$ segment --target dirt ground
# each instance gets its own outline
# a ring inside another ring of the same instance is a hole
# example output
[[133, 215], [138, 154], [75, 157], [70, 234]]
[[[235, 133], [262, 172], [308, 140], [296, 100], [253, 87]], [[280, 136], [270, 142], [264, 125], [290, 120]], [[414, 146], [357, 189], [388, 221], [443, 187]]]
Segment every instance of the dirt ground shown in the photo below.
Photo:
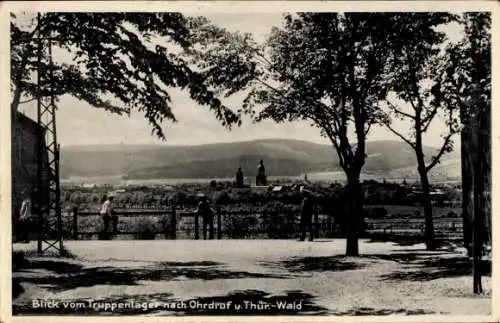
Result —
[[[360, 241], [361, 258], [344, 257], [345, 240], [323, 240], [303, 242], [289, 240], [224, 240], [84, 241], [65, 241], [65, 247], [73, 257], [67, 258], [36, 257], [33, 253], [36, 244], [15, 244], [14, 251], [24, 250], [28, 254], [13, 274], [14, 286], [13, 313], [19, 315], [33, 314], [122, 315], [201, 315], [205, 314], [226, 315], [287, 315], [291, 314], [318, 315], [415, 315], [419, 314], [474, 315], [489, 315], [491, 311], [491, 280], [489, 276], [483, 278], [484, 295], [472, 295], [471, 263], [461, 251], [425, 251], [425, 245], [401, 246], [390, 242], [379, 243]], [[146, 303], [155, 305], [138, 308]]]

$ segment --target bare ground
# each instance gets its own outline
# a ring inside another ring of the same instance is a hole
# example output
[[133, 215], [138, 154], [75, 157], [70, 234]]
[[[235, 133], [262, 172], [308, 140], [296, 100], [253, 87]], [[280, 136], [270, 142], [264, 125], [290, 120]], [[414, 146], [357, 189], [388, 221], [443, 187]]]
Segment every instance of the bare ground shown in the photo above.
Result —
[[[210, 241], [180, 240], [157, 240], [152, 241], [66, 241], [65, 246], [74, 258], [60, 258], [27, 256], [24, 262], [13, 273], [14, 285], [19, 283], [21, 287], [13, 296], [14, 314], [145, 314], [151, 315], [214, 314], [248, 314], [385, 315], [443, 314], [450, 315], [489, 315], [491, 311], [491, 277], [483, 277], [484, 295], [472, 295], [471, 262], [460, 252], [447, 251], [427, 252], [424, 245], [402, 246], [391, 243], [374, 243], [360, 240], [360, 258], [343, 257], [345, 240], [320, 240], [313, 242], [300, 242], [289, 240], [217, 240]], [[156, 302], [161, 305], [179, 301], [197, 300], [201, 304], [251, 301], [272, 304], [282, 301], [301, 303], [301, 308], [278, 309], [274, 307], [266, 309], [243, 309], [238, 312], [209, 308], [167, 309], [160, 307], [145, 309], [116, 309], [112, 311], [97, 310], [87, 306], [76, 309], [67, 308], [49, 309], [34, 308], [33, 302], [37, 299], [78, 302], [89, 300], [120, 303], [135, 302]], [[35, 244], [14, 245], [14, 250], [34, 251]]]

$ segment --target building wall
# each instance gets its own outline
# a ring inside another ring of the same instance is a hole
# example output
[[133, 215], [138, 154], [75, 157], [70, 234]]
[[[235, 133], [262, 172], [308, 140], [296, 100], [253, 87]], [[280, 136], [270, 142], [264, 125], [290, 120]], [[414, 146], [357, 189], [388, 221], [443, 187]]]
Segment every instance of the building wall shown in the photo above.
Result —
[[[25, 197], [24, 195], [28, 194], [34, 199], [33, 193], [37, 185], [37, 170], [38, 136], [43, 135], [42, 128], [34, 121], [21, 113], [17, 113], [16, 119], [13, 123], [12, 134], [11, 163], [12, 161], [12, 208], [13, 220], [17, 219], [22, 201]], [[42, 179], [45, 184], [43, 186], [45, 192], [48, 186], [48, 157], [44, 153], [44, 165], [46, 170]]]

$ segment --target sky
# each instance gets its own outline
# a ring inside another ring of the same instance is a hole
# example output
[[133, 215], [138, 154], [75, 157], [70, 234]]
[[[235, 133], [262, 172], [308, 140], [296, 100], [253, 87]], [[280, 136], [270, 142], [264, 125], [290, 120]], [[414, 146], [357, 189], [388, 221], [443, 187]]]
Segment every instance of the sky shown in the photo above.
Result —
[[[193, 145], [220, 142], [230, 142], [269, 138], [281, 138], [305, 140], [317, 143], [329, 144], [329, 140], [321, 137], [318, 129], [310, 126], [310, 122], [298, 122], [277, 124], [271, 121], [254, 124], [248, 119], [244, 119], [241, 127], [234, 127], [231, 131], [221, 126], [211, 111], [206, 107], [200, 106], [189, 98], [187, 94], [177, 89], [169, 90], [172, 98], [173, 112], [178, 120], [175, 124], [168, 121], [162, 124], [167, 140], [162, 141], [151, 133], [151, 128], [141, 114], [135, 113], [128, 117], [120, 117], [92, 107], [86, 103], [69, 96], [63, 96], [58, 104], [57, 121], [58, 140], [61, 146], [80, 145], [123, 144]], [[212, 13], [205, 16], [215, 23], [234, 31], [249, 32], [253, 34], [255, 40], [263, 41], [273, 26], [281, 26], [282, 13], [218, 13]], [[436, 122], [431, 126], [425, 139], [425, 144], [431, 146], [440, 146], [442, 142], [441, 135], [443, 123]], [[397, 137], [382, 127], [373, 127], [368, 137], [368, 141], [379, 140], [401, 140]], [[20, 110], [33, 118], [37, 115], [35, 103], [21, 105]], [[237, 109], [241, 104], [242, 95], [223, 101], [228, 105]], [[408, 128], [407, 124], [399, 122], [395, 124], [395, 128], [402, 129]], [[452, 34], [457, 30], [450, 29]]]

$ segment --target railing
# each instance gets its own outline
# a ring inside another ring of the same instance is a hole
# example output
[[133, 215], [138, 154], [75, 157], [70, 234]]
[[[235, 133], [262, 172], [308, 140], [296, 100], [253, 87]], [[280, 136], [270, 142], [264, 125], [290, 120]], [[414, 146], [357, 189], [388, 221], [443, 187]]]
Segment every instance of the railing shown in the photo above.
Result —
[[[195, 211], [178, 211], [174, 205], [171, 209], [159, 210], [138, 210], [118, 211], [114, 213], [119, 217], [159, 216], [167, 216], [171, 219], [169, 234], [174, 241], [177, 237], [178, 225], [178, 218], [194, 218], [194, 239], [200, 239], [200, 220], [201, 214]], [[217, 207], [214, 218], [215, 224], [209, 225], [209, 235], [213, 237], [216, 230], [217, 235], [217, 239], [222, 239], [223, 229], [222, 218], [226, 216], [235, 216], [263, 214], [271, 216], [278, 214], [285, 214], [281, 211], [263, 211], [259, 212], [253, 211], [227, 211]], [[95, 211], [80, 211], [76, 206], [72, 211], [72, 238], [77, 241], [80, 235], [97, 235], [102, 234], [102, 231], [80, 231], [78, 223], [79, 218], [83, 217], [100, 216], [100, 213]], [[321, 228], [328, 229], [324, 224], [319, 222], [319, 214], [315, 213], [313, 217], [313, 222], [312, 222], [314, 237], [318, 239]], [[112, 234], [127, 235], [140, 234], [140, 231], [126, 231], [121, 230]], [[149, 234], [165, 234], [166, 230], [160, 231], [148, 231]], [[296, 226], [299, 224], [299, 221], [294, 221]], [[331, 229], [331, 225], [328, 227]]]
[[[370, 219], [365, 222], [365, 231], [372, 233], [377, 233], [390, 236], [394, 235], [417, 236], [423, 236], [425, 231], [425, 222], [423, 218], [419, 219], [412, 218], [410, 219], [376, 219], [378, 220]], [[436, 238], [453, 239], [461, 239], [463, 236], [463, 220], [460, 218], [436, 218], [434, 221], [434, 230]]]
[[[178, 224], [185, 218], [192, 218], [194, 223], [186, 230], [188, 238], [200, 239], [200, 219], [202, 215], [195, 211], [179, 210], [174, 206], [168, 209], [160, 210], [122, 210], [115, 213], [123, 223], [123, 218], [148, 216], [153, 217], [165, 217], [169, 220], [168, 227], [163, 227], [163, 230], [150, 231], [146, 233], [154, 235], [163, 234], [168, 235], [170, 239], [178, 239]], [[423, 236], [425, 227], [425, 219], [389, 219], [365, 219], [364, 232], [370, 234], [379, 234], [391, 236]], [[212, 224], [209, 228], [209, 235], [221, 239], [225, 233], [231, 235], [223, 230], [225, 217], [253, 215], [257, 218], [265, 216], [271, 217], [287, 213], [282, 211], [268, 211], [264, 210], [258, 211], [230, 211], [216, 208]], [[437, 238], [458, 239], [462, 237], [462, 218], [436, 218], [434, 222], [435, 228], [435, 234]], [[79, 219], [89, 217], [100, 217], [99, 212], [93, 211], [81, 211], [73, 207], [70, 236], [77, 241], [81, 235], [91, 236], [102, 234], [102, 231], [81, 231], [79, 227]], [[330, 238], [335, 232], [335, 225], [333, 218], [316, 213], [313, 218], [314, 237], [319, 238], [321, 233]], [[284, 232], [288, 234], [296, 234], [299, 230], [299, 219], [298, 214], [292, 214], [292, 232]], [[134, 235], [144, 233], [140, 231], [121, 230], [116, 234], [123, 235]], [[261, 227], [259, 233], [264, 233]]]

